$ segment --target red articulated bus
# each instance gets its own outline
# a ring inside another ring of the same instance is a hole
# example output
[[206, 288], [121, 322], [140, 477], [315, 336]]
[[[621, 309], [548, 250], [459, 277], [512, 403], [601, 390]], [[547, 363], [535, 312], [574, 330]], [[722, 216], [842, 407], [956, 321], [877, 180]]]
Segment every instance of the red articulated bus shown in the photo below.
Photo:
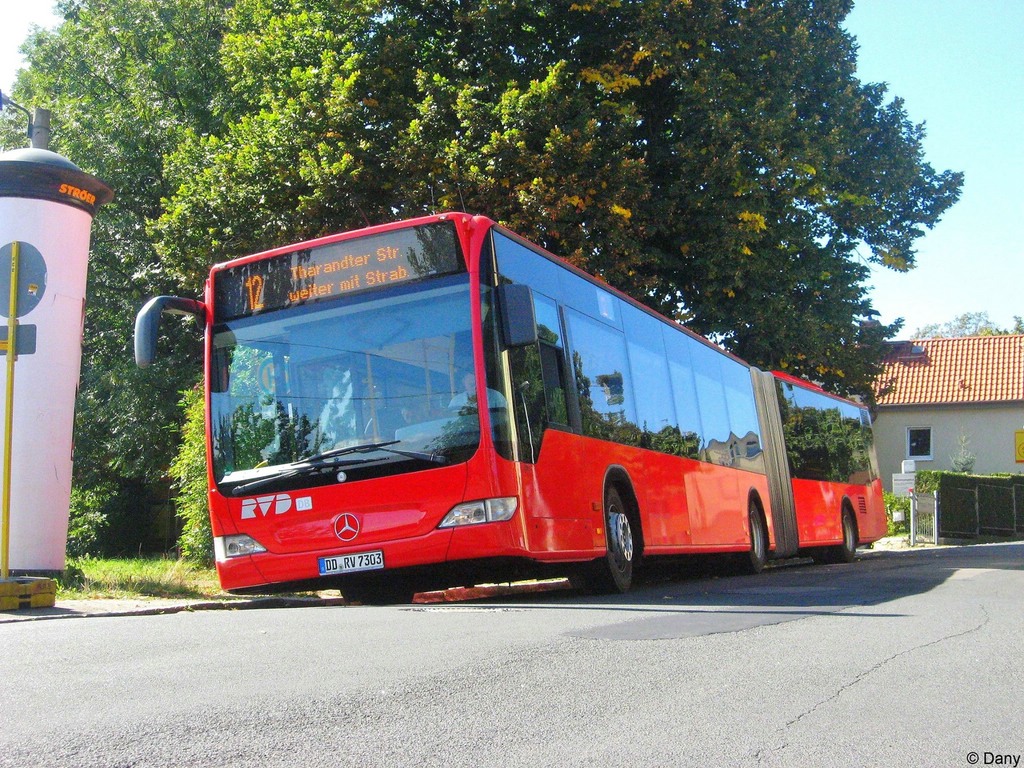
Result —
[[151, 299], [136, 319], [136, 358], [143, 367], [153, 361], [161, 312], [196, 314], [205, 329], [209, 496], [218, 577], [228, 591], [335, 587], [357, 602], [399, 602], [424, 589], [560, 574], [593, 591], [626, 592], [641, 561], [660, 556], [735, 552], [746, 569], [757, 573], [770, 558], [809, 554], [825, 560], [851, 560], [857, 547], [886, 535], [882, 496], [867, 410], [798, 379], [758, 370], [483, 217], [449, 213], [364, 229], [252, 255], [213, 267], [203, 301], [164, 296]]

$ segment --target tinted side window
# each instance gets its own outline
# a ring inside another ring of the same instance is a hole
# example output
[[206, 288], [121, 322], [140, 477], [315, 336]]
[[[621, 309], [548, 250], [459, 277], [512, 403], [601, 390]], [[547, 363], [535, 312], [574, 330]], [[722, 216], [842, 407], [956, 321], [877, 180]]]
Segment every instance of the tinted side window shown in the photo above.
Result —
[[568, 426], [570, 422], [565, 377], [565, 361], [557, 306], [554, 301], [538, 293], [534, 293], [535, 310], [538, 326], [539, 345], [546, 410], [546, 424], [554, 424]]
[[[495, 283], [494, 273], [493, 256], [488, 239], [481, 254], [482, 285], [481, 290], [481, 301], [485, 371], [488, 389], [495, 392], [502, 392], [504, 388], [500, 336], [494, 303], [493, 288], [488, 287]], [[492, 437], [497, 452], [505, 458], [510, 459], [514, 456], [508, 410], [491, 408], [490, 412], [492, 428]]]
[[753, 471], [764, 472], [763, 457], [760, 435], [760, 429], [749, 368], [729, 358], [722, 356], [720, 362], [727, 403], [731, 433], [733, 466]]
[[630, 368], [636, 392], [637, 425], [641, 431], [641, 444], [645, 447], [678, 455], [685, 455], [680, 437], [667, 358], [661, 331], [663, 323], [633, 307], [627, 305], [622, 307], [627, 339]]
[[563, 271], [553, 262], [514, 240], [496, 232], [493, 236], [500, 275], [510, 281], [531, 286], [534, 290], [549, 293], [555, 290], [559, 280], [559, 273]]
[[702, 344], [695, 344], [691, 349], [695, 381], [703, 431], [702, 459], [717, 464], [730, 465], [732, 461], [731, 428], [721, 368], [722, 355]]
[[679, 433], [679, 444], [677, 448], [669, 452], [695, 459], [699, 458], [703, 432], [691, 359], [691, 348], [699, 343], [690, 337], [667, 326], [662, 327], [662, 336], [666, 347], [673, 399], [677, 419], [676, 426]]
[[563, 346], [557, 306], [553, 300], [535, 291], [534, 296], [534, 303], [536, 319], [538, 327], [538, 335], [541, 341], [557, 346]]
[[513, 397], [513, 413], [515, 421], [519, 457], [522, 461], [535, 462], [539, 453], [545, 421], [545, 402], [539, 348], [537, 344], [509, 350], [509, 364]]
[[563, 304], [620, 329], [622, 328], [621, 311], [623, 305], [617, 297], [602, 288], [567, 270], [560, 270], [560, 287]]
[[870, 447], [865, 441], [861, 408], [781, 381], [777, 382], [785, 440], [793, 476], [801, 479], [860, 484], [868, 482], [873, 474]]
[[620, 302], [614, 295], [513, 239], [495, 231], [494, 240], [501, 276], [510, 281], [528, 285], [536, 292], [551, 296], [558, 295], [562, 303], [592, 317], [597, 318], [617, 328], [621, 328]]
[[513, 394], [513, 413], [517, 427], [518, 455], [524, 461], [535, 462], [539, 454], [545, 429], [552, 424], [566, 426], [570, 422], [565, 369], [564, 344], [556, 303], [542, 293], [558, 285], [559, 275], [564, 270], [531, 249], [499, 233], [493, 233], [500, 281], [527, 284], [533, 289], [534, 307], [538, 325], [539, 342], [533, 345], [509, 350], [508, 355]]
[[639, 444], [639, 431], [636, 425], [635, 407], [627, 360], [625, 340], [620, 332], [582, 314], [567, 309], [565, 313], [571, 344], [571, 356], [584, 434], [623, 443]]
[[865, 450], [868, 468], [868, 482], [875, 480], [880, 476], [876, 452], [874, 445], [874, 439], [870, 414], [866, 408], [860, 408], [861, 438]]

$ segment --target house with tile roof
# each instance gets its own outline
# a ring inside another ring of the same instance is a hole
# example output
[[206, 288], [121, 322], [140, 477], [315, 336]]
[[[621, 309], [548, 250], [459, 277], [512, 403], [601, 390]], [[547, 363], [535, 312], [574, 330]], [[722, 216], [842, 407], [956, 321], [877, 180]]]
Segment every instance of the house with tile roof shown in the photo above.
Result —
[[1013, 473], [1024, 471], [1024, 464], [1015, 461], [1015, 432], [1024, 428], [1024, 335], [995, 335], [970, 337], [926, 339], [892, 343], [875, 386], [877, 409], [873, 424], [880, 468], [886, 489], [891, 491], [891, 475], [900, 471], [903, 460], [914, 459], [918, 469], [952, 470], [955, 458], [965, 450], [974, 456], [974, 474]]

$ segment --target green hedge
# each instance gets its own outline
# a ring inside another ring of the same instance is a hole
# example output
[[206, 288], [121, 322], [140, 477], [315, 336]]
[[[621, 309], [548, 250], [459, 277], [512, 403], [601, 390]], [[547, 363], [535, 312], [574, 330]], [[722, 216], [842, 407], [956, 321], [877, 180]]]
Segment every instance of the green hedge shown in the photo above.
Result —
[[202, 388], [198, 387], [183, 393], [181, 404], [185, 417], [183, 440], [170, 468], [177, 492], [175, 503], [178, 515], [184, 522], [179, 544], [182, 558], [195, 564], [208, 565], [213, 562], [213, 540], [210, 519], [206, 459], [205, 408]]
[[[909, 527], [911, 500], [910, 495], [898, 495], [884, 491], [883, 496], [887, 519], [887, 536], [905, 535], [909, 534]], [[893, 513], [898, 511], [903, 513], [903, 521], [895, 522]]]
[[940, 536], [947, 538], [971, 538], [981, 536], [999, 536], [1008, 537], [1024, 535], [1024, 475], [999, 475], [983, 476], [949, 472], [923, 470], [918, 472], [915, 481], [915, 492], [938, 491], [940, 508]]

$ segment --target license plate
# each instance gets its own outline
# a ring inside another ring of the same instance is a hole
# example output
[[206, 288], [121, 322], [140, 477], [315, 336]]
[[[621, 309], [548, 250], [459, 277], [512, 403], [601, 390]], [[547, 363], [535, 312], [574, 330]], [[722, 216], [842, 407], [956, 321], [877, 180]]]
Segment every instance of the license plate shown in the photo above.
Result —
[[318, 558], [320, 576], [384, 569], [384, 561], [383, 550], [372, 551]]

